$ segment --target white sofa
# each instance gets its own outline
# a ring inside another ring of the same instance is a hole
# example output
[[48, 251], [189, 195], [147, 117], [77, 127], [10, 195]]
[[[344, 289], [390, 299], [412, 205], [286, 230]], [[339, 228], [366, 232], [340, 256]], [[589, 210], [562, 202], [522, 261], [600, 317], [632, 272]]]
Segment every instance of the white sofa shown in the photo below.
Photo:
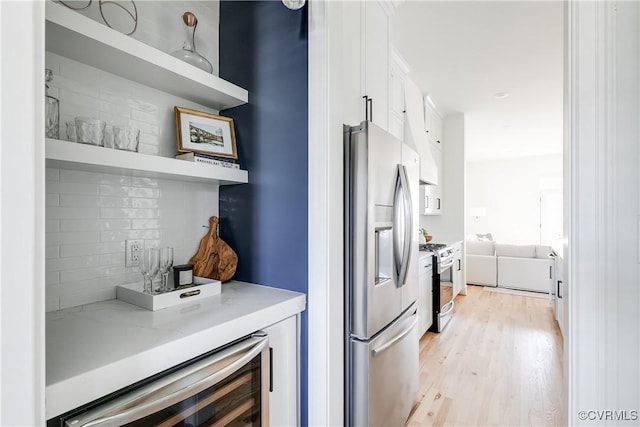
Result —
[[553, 286], [555, 259], [550, 255], [554, 252], [551, 247], [542, 245], [520, 245], [502, 244], [491, 241], [481, 241], [467, 240], [466, 245], [466, 254], [467, 282], [474, 284], [549, 293]]
[[495, 242], [484, 240], [466, 240], [466, 271], [467, 283], [495, 287], [497, 284], [497, 263], [495, 253]]

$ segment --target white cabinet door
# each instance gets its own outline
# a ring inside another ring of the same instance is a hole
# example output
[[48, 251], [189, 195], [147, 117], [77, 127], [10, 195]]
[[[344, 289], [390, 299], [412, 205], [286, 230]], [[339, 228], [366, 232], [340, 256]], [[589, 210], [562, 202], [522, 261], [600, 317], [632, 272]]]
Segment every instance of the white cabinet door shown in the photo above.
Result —
[[443, 177], [443, 152], [440, 146], [437, 143], [432, 145], [432, 150], [433, 156], [438, 172], [438, 184], [432, 187], [432, 193], [433, 205], [432, 214], [437, 215], [442, 214], [443, 210], [443, 201], [442, 199], [444, 182]]
[[454, 264], [452, 268], [453, 290], [454, 297], [458, 295], [462, 289], [463, 284], [462, 282], [463, 278], [462, 265], [462, 244], [457, 244], [452, 246], [454, 250]]
[[421, 215], [433, 215], [433, 205], [434, 207], [432, 193], [433, 186], [429, 185], [420, 185], [420, 202], [419, 207]]
[[376, 1], [361, 2], [364, 9], [363, 36], [362, 40], [364, 55], [364, 79], [363, 96], [367, 96], [370, 100], [369, 111], [369, 119], [384, 130], [389, 130], [388, 122], [389, 112], [388, 78], [389, 74], [389, 25], [387, 13], [381, 4]]
[[389, 117], [389, 132], [400, 140], [404, 142], [404, 113], [405, 109], [404, 104], [404, 74], [398, 65], [391, 61], [389, 68], [389, 96], [390, 100]]
[[419, 325], [419, 336], [421, 337], [429, 328], [432, 324], [433, 320], [432, 289], [432, 282], [433, 278], [432, 273], [432, 262], [430, 256], [421, 256], [419, 260], [419, 299], [418, 303]]
[[297, 316], [292, 316], [263, 330], [268, 334], [272, 361], [272, 381], [269, 396], [269, 418], [271, 426], [288, 426], [299, 425], [299, 407], [298, 384], [299, 367], [298, 348], [298, 321]]

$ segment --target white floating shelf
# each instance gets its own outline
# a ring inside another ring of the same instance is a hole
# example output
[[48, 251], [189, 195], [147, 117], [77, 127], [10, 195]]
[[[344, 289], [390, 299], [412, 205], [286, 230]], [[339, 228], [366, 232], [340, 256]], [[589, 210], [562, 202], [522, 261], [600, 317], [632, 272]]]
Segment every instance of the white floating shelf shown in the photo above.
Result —
[[46, 139], [46, 163], [47, 167], [136, 176], [194, 182], [200, 182], [218, 185], [242, 184], [248, 182], [248, 172], [243, 170], [196, 163], [188, 161], [119, 150], [66, 141], [51, 139]]
[[248, 92], [244, 89], [218, 77], [201, 70], [168, 54], [112, 29], [59, 4], [46, 1], [46, 50], [106, 71], [128, 79], [218, 110], [239, 106], [248, 102]]

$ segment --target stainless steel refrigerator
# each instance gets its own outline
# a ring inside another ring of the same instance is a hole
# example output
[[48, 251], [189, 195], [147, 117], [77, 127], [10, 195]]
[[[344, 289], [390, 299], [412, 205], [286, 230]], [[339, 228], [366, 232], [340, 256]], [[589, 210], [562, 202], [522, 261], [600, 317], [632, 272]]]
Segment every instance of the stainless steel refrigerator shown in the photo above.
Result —
[[344, 126], [345, 158], [345, 219], [346, 381], [346, 426], [403, 426], [415, 402], [418, 386], [418, 333], [417, 329], [418, 261], [418, 213], [419, 157], [416, 152], [390, 134], [370, 122], [364, 122], [357, 126]]

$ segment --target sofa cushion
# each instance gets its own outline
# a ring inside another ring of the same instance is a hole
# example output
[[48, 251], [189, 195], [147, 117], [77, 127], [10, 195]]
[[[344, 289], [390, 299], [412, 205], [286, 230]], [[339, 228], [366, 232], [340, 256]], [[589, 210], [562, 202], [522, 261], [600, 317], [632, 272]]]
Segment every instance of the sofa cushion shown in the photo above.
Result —
[[536, 258], [543, 259], [548, 259], [550, 254], [554, 252], [553, 248], [551, 246], [543, 245], [536, 245]]
[[520, 257], [521, 258], [536, 258], [536, 245], [523, 245], [501, 244], [495, 244], [496, 256]]
[[466, 253], [468, 254], [493, 256], [495, 253], [495, 248], [496, 244], [492, 241], [480, 241], [472, 240], [466, 242]]

